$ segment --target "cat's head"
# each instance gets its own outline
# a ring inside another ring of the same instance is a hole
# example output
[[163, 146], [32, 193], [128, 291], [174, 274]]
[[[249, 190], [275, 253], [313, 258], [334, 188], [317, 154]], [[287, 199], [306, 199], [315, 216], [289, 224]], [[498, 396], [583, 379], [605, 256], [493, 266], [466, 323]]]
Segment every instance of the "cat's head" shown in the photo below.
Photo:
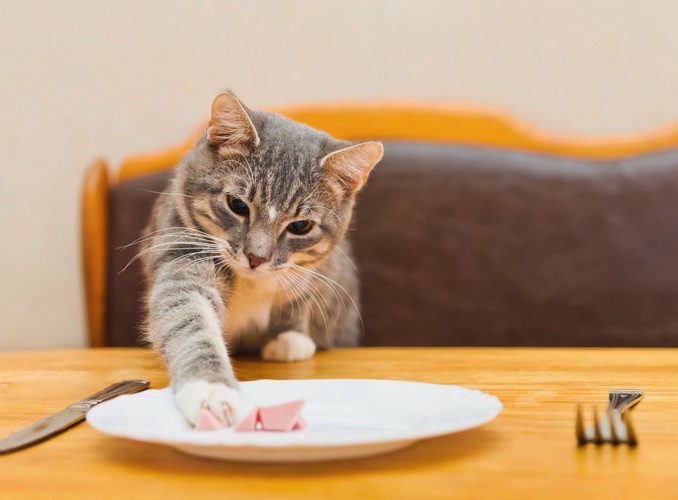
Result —
[[188, 226], [210, 234], [223, 242], [223, 259], [230, 268], [240, 275], [253, 278], [297, 266], [313, 267], [329, 255], [343, 238], [350, 221], [356, 193], [364, 186], [370, 172], [382, 157], [384, 147], [378, 142], [351, 143], [337, 140], [322, 132], [275, 114], [249, 110], [230, 91], [217, 95], [212, 104], [210, 121], [205, 135], [194, 151], [188, 156], [177, 177], [177, 186], [184, 195], [178, 201], [182, 204], [181, 215]]

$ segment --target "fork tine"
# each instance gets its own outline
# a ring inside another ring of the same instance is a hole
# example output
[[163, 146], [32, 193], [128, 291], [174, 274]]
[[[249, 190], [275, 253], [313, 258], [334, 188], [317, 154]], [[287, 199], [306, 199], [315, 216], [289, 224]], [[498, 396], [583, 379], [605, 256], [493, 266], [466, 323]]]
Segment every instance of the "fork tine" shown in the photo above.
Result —
[[577, 401], [576, 418], [576, 434], [579, 446], [586, 444], [586, 437], [583, 418], [582, 406], [581, 401]]
[[607, 413], [607, 417], [609, 422], [610, 428], [611, 443], [614, 445], [619, 445], [620, 441], [618, 425], [622, 425], [622, 423], [618, 421], [617, 413], [611, 407]]
[[597, 408], [594, 404], [593, 409], [593, 415], [594, 425], [593, 423], [594, 431], [594, 438], [597, 445], [603, 443], [603, 436], [602, 429], [597, 410]]
[[[576, 411], [576, 423], [575, 428], [578, 445], [581, 446], [591, 442], [599, 445], [610, 443], [616, 446], [622, 443], [632, 447], [638, 446], [638, 439], [628, 411], [621, 411], [619, 407], [611, 404], [600, 414], [596, 405], [591, 406], [593, 425], [585, 426], [584, 408], [581, 400], [577, 400]], [[642, 391], [620, 390], [610, 391], [611, 403], [613, 392], [623, 395], [634, 393], [640, 393], [639, 401], [642, 396]]]
[[627, 436], [627, 444], [632, 447], [637, 446], [638, 443], [636, 434], [631, 420], [630, 413], [626, 413], [622, 414], [622, 419], [626, 426]]

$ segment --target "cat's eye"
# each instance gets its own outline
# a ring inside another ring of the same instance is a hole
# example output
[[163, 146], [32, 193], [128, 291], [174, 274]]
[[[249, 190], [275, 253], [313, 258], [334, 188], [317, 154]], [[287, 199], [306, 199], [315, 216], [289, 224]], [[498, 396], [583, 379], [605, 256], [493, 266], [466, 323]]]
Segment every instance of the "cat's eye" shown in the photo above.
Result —
[[227, 202], [230, 209], [236, 214], [242, 216], [247, 216], [249, 213], [249, 208], [247, 204], [243, 200], [232, 195], [227, 195]]
[[287, 227], [288, 231], [294, 234], [301, 235], [308, 233], [312, 229], [313, 225], [314, 225], [312, 221], [308, 220], [300, 220], [290, 223]]

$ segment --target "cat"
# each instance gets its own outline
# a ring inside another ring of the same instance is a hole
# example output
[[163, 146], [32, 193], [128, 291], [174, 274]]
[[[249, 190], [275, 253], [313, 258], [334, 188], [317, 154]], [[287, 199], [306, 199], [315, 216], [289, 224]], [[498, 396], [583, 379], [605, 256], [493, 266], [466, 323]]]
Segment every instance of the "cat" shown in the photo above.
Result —
[[243, 404], [228, 353], [259, 352], [264, 360], [285, 362], [312, 359], [317, 349], [357, 345], [362, 330], [358, 306], [358, 280], [346, 234], [356, 196], [383, 155], [383, 145], [378, 142], [351, 143], [337, 140], [322, 132], [276, 114], [248, 109], [232, 92], [223, 92], [213, 99], [209, 123], [203, 136], [177, 167], [168, 193], [157, 198], [143, 241], [148, 245], [140, 252], [146, 279], [146, 338], [167, 364], [177, 408], [188, 422], [194, 425], [203, 406], [232, 426], [242, 415]]

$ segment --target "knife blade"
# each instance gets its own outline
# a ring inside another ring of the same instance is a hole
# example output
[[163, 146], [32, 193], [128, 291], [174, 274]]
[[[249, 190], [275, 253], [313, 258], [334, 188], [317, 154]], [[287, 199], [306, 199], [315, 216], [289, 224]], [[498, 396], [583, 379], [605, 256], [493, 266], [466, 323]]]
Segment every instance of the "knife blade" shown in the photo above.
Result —
[[85, 419], [88, 410], [99, 403], [109, 400], [123, 394], [133, 394], [147, 389], [150, 385], [148, 381], [142, 380], [127, 380], [112, 385], [70, 405], [61, 411], [43, 418], [0, 440], [0, 455], [19, 450], [40, 442], [63, 431]]

